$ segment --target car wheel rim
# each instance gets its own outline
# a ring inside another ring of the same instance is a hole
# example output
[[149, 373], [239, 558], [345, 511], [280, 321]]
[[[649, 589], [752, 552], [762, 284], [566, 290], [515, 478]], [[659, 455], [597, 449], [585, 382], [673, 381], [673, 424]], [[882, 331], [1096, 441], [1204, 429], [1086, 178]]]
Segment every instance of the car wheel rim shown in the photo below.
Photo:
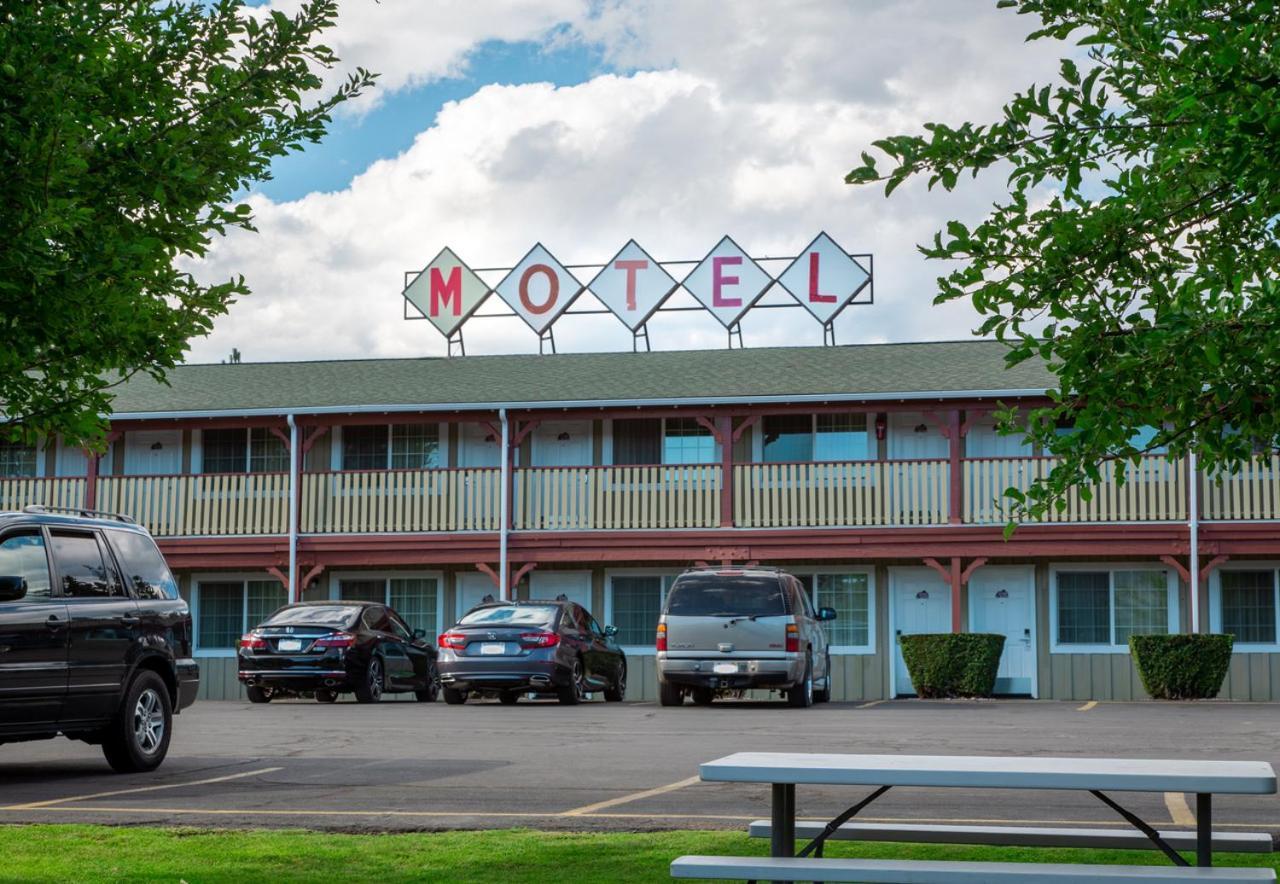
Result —
[[586, 684], [582, 666], [579, 662], [575, 663], [574, 674], [574, 687], [576, 695], [580, 700], [586, 697]]
[[381, 697], [383, 690], [381, 668], [380, 662], [376, 659], [370, 662], [368, 680], [369, 678], [369, 690], [372, 697], [376, 699]]
[[158, 749], [164, 737], [165, 725], [163, 707], [158, 693], [153, 689], [147, 688], [140, 695], [135, 706], [133, 721], [135, 740], [138, 749], [148, 755], [154, 754]]
[[617, 684], [617, 691], [619, 695], [625, 695], [626, 689], [626, 671], [624, 668], [619, 678]]
[[439, 689], [439, 679], [438, 670], [434, 664], [429, 667], [427, 690], [429, 696], [433, 701], [437, 697]]

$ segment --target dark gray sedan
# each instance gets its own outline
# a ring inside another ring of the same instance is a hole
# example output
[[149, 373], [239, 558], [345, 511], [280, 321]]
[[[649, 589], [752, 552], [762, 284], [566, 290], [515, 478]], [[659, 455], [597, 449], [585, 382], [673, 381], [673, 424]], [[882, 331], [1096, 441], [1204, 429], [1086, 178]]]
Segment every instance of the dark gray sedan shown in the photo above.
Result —
[[522, 693], [554, 694], [562, 704], [576, 704], [595, 692], [603, 692], [606, 701], [621, 701], [626, 691], [626, 657], [616, 641], [614, 627], [601, 628], [587, 610], [572, 601], [495, 601], [475, 607], [439, 637], [437, 665], [446, 703], [464, 704], [470, 695], [482, 692], [496, 694], [503, 703], [514, 704]]

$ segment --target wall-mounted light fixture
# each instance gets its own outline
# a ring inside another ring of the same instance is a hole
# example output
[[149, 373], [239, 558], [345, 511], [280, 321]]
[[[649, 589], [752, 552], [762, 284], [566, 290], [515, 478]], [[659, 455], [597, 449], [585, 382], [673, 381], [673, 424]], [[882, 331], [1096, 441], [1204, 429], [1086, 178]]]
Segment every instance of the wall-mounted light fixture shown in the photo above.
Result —
[[884, 440], [886, 433], [886, 420], [884, 414], [877, 414], [874, 423], [875, 438], [878, 440]]
[[926, 600], [929, 598], [929, 594], [927, 590], [922, 589], [915, 595], [916, 599], [921, 600]]
[[158, 441], [151, 444], [150, 450], [154, 451], [158, 451], [163, 449], [163, 444]]
[[571, 437], [568, 432], [560, 432], [557, 437], [557, 441], [564, 442], [570, 441]]

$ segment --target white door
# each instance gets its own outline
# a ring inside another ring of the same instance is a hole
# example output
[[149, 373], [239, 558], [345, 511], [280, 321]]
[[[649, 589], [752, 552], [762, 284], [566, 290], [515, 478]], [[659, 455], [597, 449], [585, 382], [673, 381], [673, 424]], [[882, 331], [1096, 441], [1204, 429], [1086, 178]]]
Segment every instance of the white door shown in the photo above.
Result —
[[591, 612], [591, 571], [543, 571], [534, 569], [530, 574], [530, 599], [553, 600], [562, 594], [570, 601], [576, 602]]
[[994, 417], [986, 417], [976, 422], [971, 426], [965, 439], [965, 455], [971, 458], [1014, 458], [1031, 456], [1032, 450], [1021, 434], [1001, 435], [996, 430]]
[[125, 449], [124, 472], [128, 475], [175, 475], [181, 473], [182, 455], [182, 431], [135, 431], [125, 433]]
[[459, 618], [473, 608], [485, 601], [486, 596], [490, 596], [496, 600], [499, 596], [498, 590], [492, 579], [486, 574], [479, 572], [457, 573], [457, 598], [456, 602], [457, 614]]
[[973, 632], [996, 633], [1006, 637], [995, 686], [995, 693], [1036, 696], [1036, 682], [1034, 575], [1032, 567], [994, 566], [978, 568], [970, 578], [968, 588], [970, 615], [970, 628]]
[[915, 691], [898, 647], [897, 636], [927, 633], [947, 633], [951, 631], [951, 602], [949, 585], [934, 571], [926, 568], [914, 569], [892, 569], [890, 575], [892, 596], [892, 623], [893, 695], [911, 694]]
[[941, 433], [935, 424], [926, 420], [923, 414], [918, 412], [893, 412], [888, 415], [887, 457], [891, 460], [918, 459], [936, 459], [949, 457], [949, 442]]
[[501, 440], [487, 425], [471, 422], [459, 422], [459, 442], [458, 463], [459, 467], [501, 467]]
[[548, 421], [540, 424], [532, 433], [532, 448], [531, 457], [533, 466], [583, 466], [592, 464], [592, 425], [590, 421]]

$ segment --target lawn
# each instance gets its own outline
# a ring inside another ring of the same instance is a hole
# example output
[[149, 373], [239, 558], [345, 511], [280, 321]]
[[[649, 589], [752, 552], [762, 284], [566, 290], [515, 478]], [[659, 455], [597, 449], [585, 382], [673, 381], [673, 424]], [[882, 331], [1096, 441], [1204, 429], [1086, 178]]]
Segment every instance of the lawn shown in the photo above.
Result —
[[[326, 880], [422, 880], [460, 882], [541, 882], [570, 879], [575, 884], [594, 882], [668, 882], [668, 863], [676, 856], [689, 853], [751, 854], [767, 852], [767, 843], [736, 832], [682, 831], [655, 833], [556, 833], [519, 829], [514, 830], [395, 834], [335, 834], [293, 830], [213, 830], [72, 825], [0, 826], [0, 881], [78, 882], [136, 880], [203, 882], [252, 880], [278, 882]], [[1159, 864], [1163, 859], [1154, 851], [1000, 849], [890, 844], [832, 844], [827, 855], [897, 858]], [[1280, 867], [1277, 854], [1215, 856], [1219, 864]]]

